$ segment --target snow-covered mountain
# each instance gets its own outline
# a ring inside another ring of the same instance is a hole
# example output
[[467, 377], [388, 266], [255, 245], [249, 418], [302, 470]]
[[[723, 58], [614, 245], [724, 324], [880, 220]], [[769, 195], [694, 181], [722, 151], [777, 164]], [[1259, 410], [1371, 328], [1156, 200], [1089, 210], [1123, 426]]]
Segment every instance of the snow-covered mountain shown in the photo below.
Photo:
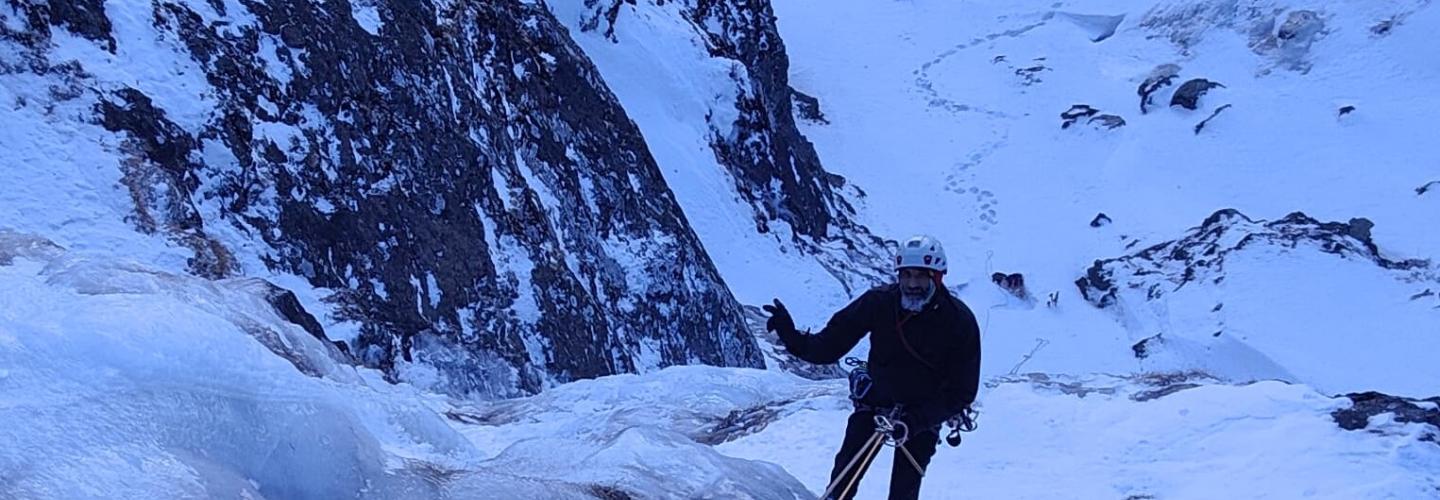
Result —
[[[978, 313], [986, 350], [979, 430], [934, 458], [924, 498], [1440, 498], [1440, 230], [1440, 150], [1433, 145], [1440, 11], [1429, 1], [1198, 0], [980, 3], [938, 0], [54, 1], [0, 1], [0, 180], [0, 443], [0, 498], [811, 498], [823, 490], [849, 405], [835, 367], [801, 367], [763, 333], [755, 306], [779, 296], [811, 328], [871, 284], [888, 279], [886, 241], [924, 232], [940, 237], [952, 257], [946, 283]], [[891, 463], [885, 455], [861, 484], [860, 498], [882, 498]]]
[[[4, 7], [6, 99], [13, 128], [5, 136], [5, 181], [14, 187], [2, 205], [10, 229], [53, 240], [65, 248], [96, 248], [204, 277], [293, 276], [310, 308], [326, 310], [327, 335], [347, 342], [358, 359], [390, 376], [454, 394], [517, 395], [569, 380], [690, 363], [760, 366], [738, 305], [712, 264], [641, 136], [605, 83], [544, 5], [524, 2], [187, 2], [17, 2]], [[724, 143], [743, 182], [730, 188], [731, 195], [769, 186], [771, 151], [746, 152], [742, 144], [765, 143], [785, 157], [808, 158], [800, 171], [785, 171], [788, 187], [762, 192], [772, 211], [755, 217], [761, 223], [785, 213], [804, 214], [803, 233], [826, 235], [833, 196], [813, 154], [789, 154], [804, 143], [791, 124], [756, 119], [740, 138]], [[789, 93], [746, 98], [757, 108], [789, 109]], [[726, 28], [736, 38], [774, 24], [753, 23]]]
[[[797, 2], [777, 2], [778, 22], [794, 62], [792, 85], [818, 98], [829, 124], [801, 123], [827, 166], [869, 193], [861, 221], [880, 234], [934, 233], [951, 246], [951, 282], [982, 313], [989, 369], [1007, 369], [1042, 344], [1023, 369], [1051, 372], [1120, 372], [1178, 367], [1134, 357], [1132, 346], [1155, 335], [1170, 339], [1186, 368], [1225, 364], [1231, 356], [1251, 356], [1250, 367], [1284, 369], [1240, 374], [1316, 384], [1332, 392], [1367, 388], [1428, 396], [1440, 383], [1428, 360], [1440, 332], [1440, 313], [1433, 298], [1440, 220], [1435, 197], [1418, 189], [1440, 175], [1440, 156], [1427, 123], [1440, 107], [1429, 91], [1438, 44], [1423, 34], [1437, 14], [1428, 2], [1127, 2], [1106, 6], [1060, 3], [993, 6], [964, 2]], [[1007, 295], [993, 284], [994, 273], [1022, 273], [1028, 298]], [[1195, 110], [1185, 108], [1187, 81], [1201, 78], [1224, 85], [1197, 95]], [[1320, 23], [1294, 36], [1289, 19]], [[1354, 376], [1332, 368], [1347, 364], [1368, 373]], [[1044, 307], [1053, 293], [1058, 307]]]

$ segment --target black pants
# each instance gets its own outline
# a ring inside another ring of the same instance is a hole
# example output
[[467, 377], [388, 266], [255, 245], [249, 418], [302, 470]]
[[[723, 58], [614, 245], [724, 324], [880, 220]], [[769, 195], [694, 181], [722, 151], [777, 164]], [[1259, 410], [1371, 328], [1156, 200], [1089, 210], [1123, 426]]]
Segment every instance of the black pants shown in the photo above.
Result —
[[[849, 418], [845, 437], [840, 450], [836, 455], [834, 467], [831, 474], [831, 483], [835, 480], [875, 432], [874, 412], [866, 410], [855, 410]], [[897, 449], [894, 454], [889, 493], [889, 500], [912, 500], [918, 498], [922, 477], [906, 457]], [[914, 430], [904, 446], [913, 456], [922, 469], [928, 466], [939, 439], [937, 429]], [[861, 463], [857, 462], [846, 477], [841, 480], [831, 494], [834, 499], [847, 500], [854, 498], [860, 478], [855, 479], [857, 485], [843, 498], [839, 496], [854, 475], [859, 472]], [[872, 463], [879, 460], [878, 454]]]

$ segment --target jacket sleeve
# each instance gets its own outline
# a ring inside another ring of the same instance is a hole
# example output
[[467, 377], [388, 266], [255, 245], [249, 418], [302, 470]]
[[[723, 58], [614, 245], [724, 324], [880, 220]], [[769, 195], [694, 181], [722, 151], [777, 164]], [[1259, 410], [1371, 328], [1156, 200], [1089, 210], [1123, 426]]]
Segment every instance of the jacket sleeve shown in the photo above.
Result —
[[972, 313], [966, 308], [961, 316], [957, 334], [963, 338], [960, 349], [952, 353], [952, 361], [947, 365], [944, 382], [939, 387], [940, 392], [932, 402], [921, 407], [919, 413], [920, 424], [925, 427], [938, 426], [973, 403], [978, 393], [980, 376], [981, 348], [979, 327]]
[[855, 346], [871, 329], [875, 298], [875, 292], [871, 291], [860, 296], [844, 308], [834, 314], [825, 327], [819, 333], [809, 334], [791, 330], [787, 335], [781, 335], [781, 339], [790, 353], [803, 360], [817, 364], [828, 364], [835, 363]]

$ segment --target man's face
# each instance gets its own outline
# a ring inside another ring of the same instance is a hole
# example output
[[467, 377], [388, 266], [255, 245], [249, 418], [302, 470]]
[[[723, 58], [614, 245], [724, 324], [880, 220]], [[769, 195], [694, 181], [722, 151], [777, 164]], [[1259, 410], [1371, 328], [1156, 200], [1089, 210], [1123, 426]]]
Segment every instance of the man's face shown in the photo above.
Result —
[[932, 275], [930, 270], [922, 268], [902, 268], [899, 272], [899, 285], [903, 294], [915, 296], [922, 296], [926, 295], [933, 280]]

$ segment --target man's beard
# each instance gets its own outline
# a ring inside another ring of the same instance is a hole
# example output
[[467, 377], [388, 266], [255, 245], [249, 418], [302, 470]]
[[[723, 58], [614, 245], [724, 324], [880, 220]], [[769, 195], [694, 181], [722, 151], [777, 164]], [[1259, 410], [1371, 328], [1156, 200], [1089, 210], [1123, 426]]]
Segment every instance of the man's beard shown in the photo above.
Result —
[[913, 312], [919, 312], [929, 302], [933, 295], [935, 290], [935, 283], [928, 283], [923, 289], [919, 290], [901, 288], [900, 300], [902, 309]]

